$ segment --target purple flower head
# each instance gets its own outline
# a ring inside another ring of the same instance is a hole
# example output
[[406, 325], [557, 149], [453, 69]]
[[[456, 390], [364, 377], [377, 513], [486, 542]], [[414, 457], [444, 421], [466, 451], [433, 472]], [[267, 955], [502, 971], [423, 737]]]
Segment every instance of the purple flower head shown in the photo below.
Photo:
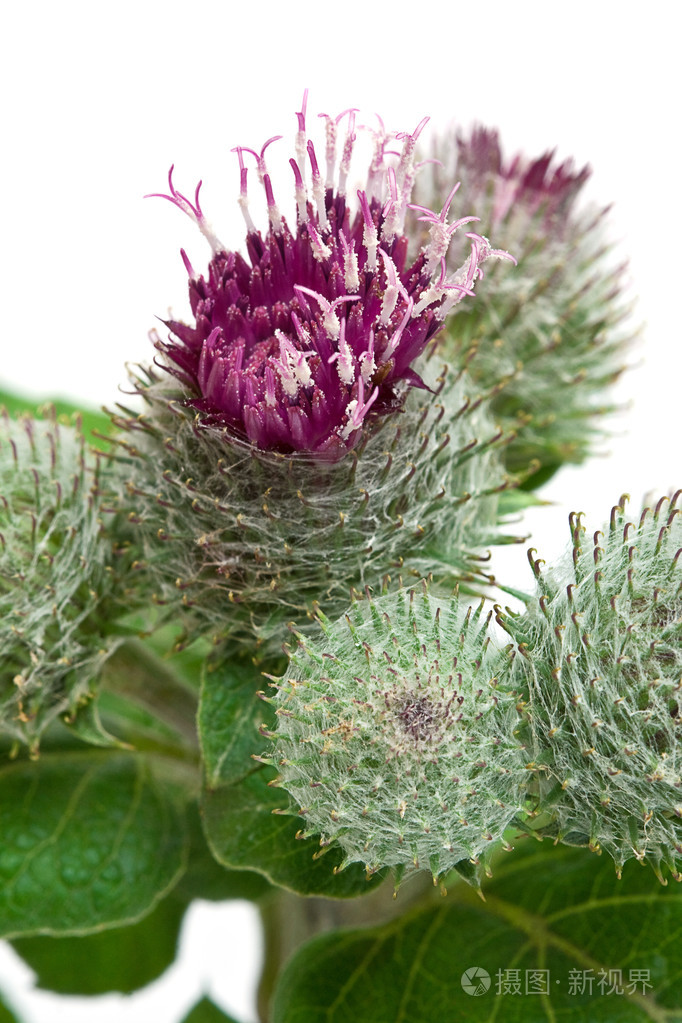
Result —
[[459, 134], [457, 138], [458, 166], [482, 191], [488, 189], [492, 177], [494, 193], [491, 220], [493, 228], [501, 223], [512, 209], [521, 204], [532, 214], [541, 208], [549, 220], [566, 215], [591, 172], [588, 166], [576, 172], [572, 160], [566, 160], [558, 166], [553, 166], [554, 152], [550, 150], [532, 161], [519, 154], [504, 162], [497, 131], [477, 125], [468, 137]]
[[[357, 445], [367, 421], [399, 407], [408, 386], [425, 386], [411, 366], [440, 328], [449, 310], [473, 290], [484, 260], [491, 256], [506, 257], [477, 234], [469, 233], [470, 253], [454, 274], [447, 271], [445, 258], [453, 232], [476, 217], [446, 222], [454, 188], [440, 214], [415, 206], [429, 226], [429, 240], [414, 261], [408, 261], [408, 240], [403, 232], [415, 175], [415, 147], [427, 117], [410, 133], [387, 134], [380, 119], [365, 188], [357, 191], [357, 206], [352, 210], [346, 187], [356, 135], [356, 110], [347, 110], [334, 119], [326, 114], [325, 176], [306, 128], [306, 94], [299, 114], [292, 167], [296, 202], [296, 228], [292, 231], [278, 209], [265, 159], [267, 148], [282, 136], [271, 137], [258, 152], [237, 146], [241, 184], [239, 202], [247, 225], [246, 257], [223, 246], [208, 224], [199, 202], [200, 181], [192, 201], [175, 189], [170, 170], [168, 199], [193, 219], [214, 250], [206, 278], [196, 274], [184, 253], [194, 325], [167, 320], [171, 335], [166, 343], [156, 338], [157, 348], [166, 356], [166, 367], [190, 393], [187, 403], [198, 410], [204, 423], [221, 425], [260, 448], [288, 452], [306, 452], [332, 461]], [[265, 237], [255, 227], [249, 211], [246, 160], [255, 160], [257, 178], [265, 193], [269, 223]], [[387, 148], [392, 139], [401, 144], [398, 152]], [[345, 122], [345, 138], [340, 142], [340, 128]]]

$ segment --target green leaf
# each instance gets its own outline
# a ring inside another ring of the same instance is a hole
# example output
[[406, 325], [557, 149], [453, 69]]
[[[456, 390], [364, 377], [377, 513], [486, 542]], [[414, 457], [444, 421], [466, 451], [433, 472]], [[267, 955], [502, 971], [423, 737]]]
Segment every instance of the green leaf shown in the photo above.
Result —
[[37, 986], [64, 995], [94, 996], [110, 992], [132, 993], [159, 977], [174, 961], [181, 924], [187, 904], [172, 894], [164, 899], [142, 920], [130, 926], [110, 929], [82, 937], [42, 936], [15, 939], [12, 943], [18, 954], [37, 973]]
[[0, 997], [0, 1023], [20, 1023], [18, 1017], [9, 1009], [4, 1001]]
[[229, 1016], [220, 1009], [208, 998], [204, 997], [197, 1003], [186, 1017], [180, 1023], [236, 1023], [233, 1017]]
[[37, 934], [80, 934], [139, 920], [176, 883], [186, 864], [186, 832], [184, 816], [177, 807], [170, 789], [159, 782], [151, 771], [152, 759], [131, 753], [90, 752], [45, 755], [36, 763], [21, 762], [0, 768], [0, 934], [6, 937]]
[[227, 867], [239, 870], [248, 869], [260, 872], [272, 883], [302, 895], [322, 895], [332, 898], [345, 898], [367, 893], [377, 886], [384, 877], [378, 873], [368, 880], [363, 868], [356, 864], [337, 874], [333, 872], [343, 858], [341, 851], [333, 847], [323, 852], [313, 839], [297, 840], [296, 835], [302, 824], [297, 816], [273, 814], [273, 810], [288, 806], [288, 797], [280, 790], [267, 785], [274, 772], [259, 768], [237, 785], [205, 790], [203, 802], [204, 829], [214, 856]]
[[132, 747], [107, 731], [103, 725], [100, 717], [98, 700], [93, 697], [79, 707], [71, 717], [63, 716], [62, 721], [63, 725], [73, 734], [87, 744], [106, 748], [131, 749]]
[[521, 489], [528, 492], [535, 491], [549, 482], [563, 465], [563, 461], [559, 460], [552, 460], [551, 455], [548, 454], [546, 463], [537, 471], [525, 479], [521, 484]]
[[503, 521], [509, 517], [522, 515], [529, 507], [549, 506], [550, 502], [539, 498], [533, 493], [525, 490], [521, 484], [519, 487], [502, 492], [499, 497], [497, 513], [499, 521]]
[[260, 671], [250, 662], [235, 660], [210, 667], [204, 672], [198, 718], [198, 725], [208, 787], [213, 789], [221, 785], [237, 782], [253, 771], [254, 766], [251, 755], [262, 751], [263, 740], [258, 731], [259, 724], [273, 721], [272, 710], [257, 695], [258, 690], [264, 688], [264, 680]]
[[273, 890], [263, 875], [249, 870], [229, 870], [217, 862], [208, 847], [202, 829], [197, 805], [193, 803], [188, 809], [188, 819], [190, 840], [188, 864], [186, 870], [173, 892], [188, 901], [198, 898], [214, 901], [237, 899], [257, 900]]
[[205, 661], [214, 650], [213, 644], [202, 637], [191, 639], [182, 626], [167, 621], [145, 638], [144, 645], [163, 661], [166, 667], [195, 691], [199, 690]]
[[[450, 895], [378, 928], [329, 933], [301, 947], [284, 969], [274, 999], [273, 1023], [432, 1023], [436, 1020], [510, 1023], [639, 1023], [646, 1020], [668, 1023], [682, 1020], [682, 891], [653, 884], [648, 872], [634, 864], [619, 882], [610, 862], [599, 861], [584, 851], [538, 847], [533, 843], [530, 849], [510, 855], [484, 890], [485, 903], [462, 883]], [[461, 982], [466, 970], [485, 970], [490, 979], [490, 987], [478, 995], [467, 993]], [[526, 993], [527, 971], [549, 971], [535, 977], [550, 993]], [[623, 994], [608, 993], [610, 970], [622, 970]], [[650, 987], [643, 994], [641, 981], [632, 989], [630, 971], [649, 971]], [[517, 970], [522, 993], [513, 993], [516, 974]], [[599, 988], [603, 970], [608, 983]], [[581, 982], [571, 989], [571, 976]], [[505, 980], [512, 984], [505, 994]]]

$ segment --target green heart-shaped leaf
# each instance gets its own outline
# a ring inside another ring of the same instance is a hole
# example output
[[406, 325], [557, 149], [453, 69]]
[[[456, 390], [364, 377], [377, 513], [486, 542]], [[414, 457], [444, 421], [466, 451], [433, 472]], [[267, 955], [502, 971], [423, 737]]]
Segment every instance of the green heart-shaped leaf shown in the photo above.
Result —
[[273, 1023], [432, 1023], [437, 1020], [452, 1023], [637, 1023], [647, 1020], [665, 1023], [682, 1020], [682, 889], [659, 887], [647, 871], [633, 864], [618, 882], [611, 861], [598, 861], [584, 851], [533, 847], [502, 862], [493, 881], [484, 886], [485, 903], [466, 885], [457, 884], [450, 895], [377, 928], [330, 933], [309, 942], [298, 951], [284, 969], [274, 997]]
[[151, 759], [140, 755], [103, 752], [45, 754], [35, 763], [20, 762], [0, 768], [0, 935], [9, 936], [36, 934], [81, 934], [141, 919], [176, 882], [185, 867], [187, 838], [184, 815], [176, 804], [172, 790], [158, 781], [151, 769]]

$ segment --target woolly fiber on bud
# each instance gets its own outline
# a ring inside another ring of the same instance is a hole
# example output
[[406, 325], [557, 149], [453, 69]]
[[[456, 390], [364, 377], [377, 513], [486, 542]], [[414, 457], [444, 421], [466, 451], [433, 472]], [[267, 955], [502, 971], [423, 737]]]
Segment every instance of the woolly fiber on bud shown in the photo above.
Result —
[[0, 696], [0, 730], [36, 749], [41, 733], [56, 715], [73, 716], [91, 697], [96, 676], [119, 640], [102, 636], [107, 615], [104, 602], [112, 586], [109, 546], [101, 534], [101, 469], [86, 449], [82, 435], [73, 428], [59, 424], [53, 415], [44, 422], [25, 418], [16, 421], [0, 416]]
[[[556, 166], [551, 152], [531, 161], [520, 153], [511, 160], [503, 159], [497, 132], [478, 127], [468, 136], [440, 142], [435, 153], [443, 163], [433, 167], [431, 182], [417, 182], [419, 195], [438, 201], [448, 193], [453, 176], [462, 182], [458, 198], [481, 218], [477, 229], [514, 253], [519, 265], [514, 271], [494, 266], [478, 284], [476, 302], [464, 307], [442, 337], [442, 354], [456, 362], [475, 349], [468, 371], [485, 388], [501, 385], [492, 410], [498, 421], [518, 434], [508, 449], [506, 465], [516, 472], [536, 460], [547, 477], [563, 463], [582, 463], [604, 432], [599, 416], [614, 409], [606, 391], [620, 374], [632, 336], [625, 324], [629, 310], [622, 294], [623, 266], [615, 266], [605, 232], [606, 210], [582, 205], [579, 200], [590, 169], [575, 170], [570, 160]], [[448, 252], [448, 265], [453, 268], [462, 252], [455, 238]]]
[[120, 457], [128, 462], [128, 487], [122, 503], [128, 508], [157, 600], [184, 618], [188, 629], [260, 644], [261, 653], [279, 651], [291, 619], [303, 628], [319, 603], [332, 618], [347, 608], [352, 588], [380, 587], [385, 577], [432, 575], [450, 589], [458, 579], [482, 580], [479, 548], [497, 540], [495, 525], [499, 494], [512, 484], [501, 470], [498, 451], [506, 440], [485, 414], [482, 398], [471, 398], [470, 384], [463, 375], [430, 380], [438, 393], [412, 388], [401, 413], [375, 422], [355, 449], [337, 462], [325, 462], [310, 456], [263, 451], [245, 441], [240, 442], [225, 427], [205, 424], [184, 402], [171, 377], [148, 374], [133, 381], [150, 414], [118, 417], [115, 422], [129, 432], [120, 435]]
[[588, 539], [579, 515], [571, 515], [572, 563], [564, 571], [542, 572], [539, 561], [532, 561], [538, 580], [538, 599], [521, 617], [502, 616], [503, 625], [520, 646], [514, 662], [516, 685], [527, 688], [529, 727], [540, 786], [539, 813], [551, 815], [544, 831], [565, 843], [589, 845], [612, 855], [619, 874], [625, 861], [633, 857], [650, 863], [659, 877], [664, 863], [678, 880], [682, 843], [682, 521], [678, 505], [682, 490], [671, 499], [662, 498], [653, 510], [645, 509], [637, 525], [625, 519], [624, 499], [613, 509], [609, 526]]
[[497, 686], [496, 665], [507, 663], [502, 651], [492, 651], [482, 608], [468, 609], [457, 600], [441, 601], [424, 592], [402, 591], [354, 604], [346, 616], [332, 624], [322, 617], [323, 638], [300, 642], [284, 678], [275, 682], [277, 731], [271, 736], [274, 748], [265, 759], [280, 770], [279, 785], [291, 794], [304, 821], [304, 836], [319, 835], [322, 847], [336, 841], [345, 853], [344, 863], [361, 862], [370, 873], [385, 866], [398, 868], [398, 875], [426, 868], [436, 879], [462, 861], [485, 859], [522, 806], [525, 756], [515, 731], [519, 723], [515, 694]]

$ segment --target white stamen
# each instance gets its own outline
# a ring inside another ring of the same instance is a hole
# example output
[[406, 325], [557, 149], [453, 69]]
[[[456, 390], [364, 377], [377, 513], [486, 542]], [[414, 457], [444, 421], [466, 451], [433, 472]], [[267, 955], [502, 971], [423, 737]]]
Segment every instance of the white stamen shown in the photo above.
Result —
[[451, 224], [447, 224], [447, 216], [453, 198], [460, 186], [459, 181], [451, 191], [439, 215], [426, 207], [415, 204], [409, 204], [409, 208], [422, 213], [418, 220], [430, 223], [430, 240], [425, 250], [428, 256], [426, 270], [429, 274], [433, 272], [438, 264], [442, 262], [447, 253], [452, 236], [462, 225], [480, 219], [474, 216], [468, 216], [457, 219]]
[[361, 379], [358, 385], [358, 395], [357, 399], [352, 399], [346, 407], [345, 412], [348, 418], [347, 424], [338, 432], [342, 439], [347, 440], [351, 433], [360, 428], [365, 417], [370, 408], [378, 396], [379, 391], [378, 387], [374, 389], [368, 401], [364, 403], [364, 386]]
[[433, 312], [438, 319], [443, 319], [449, 310], [466, 295], [473, 295], [470, 284], [466, 284], [471, 278], [471, 272], [470, 263], [472, 258], [471, 254], [468, 259], [451, 278], [446, 279], [446, 265], [445, 258], [441, 258], [441, 273], [438, 279], [422, 292], [420, 300], [415, 307], [412, 315], [417, 316], [432, 302], [438, 301], [443, 303]]
[[307, 198], [306, 189], [304, 184], [297, 184], [295, 187], [295, 197], [297, 208], [297, 216], [299, 223], [306, 224], [308, 220], [307, 203]]
[[331, 356], [328, 360], [328, 365], [337, 362], [337, 369], [341, 382], [348, 385], [353, 383], [355, 379], [355, 368], [353, 362], [353, 354], [345, 338], [345, 321], [341, 321], [340, 328], [338, 351]]
[[281, 330], [277, 329], [275, 333], [280, 345], [280, 360], [273, 360], [274, 365], [278, 368], [285, 392], [291, 396], [297, 394], [300, 385], [307, 387], [313, 378], [306, 359], [316, 353], [311, 350], [302, 352], [298, 350], [292, 342]]
[[350, 168], [353, 147], [356, 137], [354, 132], [355, 124], [355, 110], [350, 110], [347, 134], [345, 139], [339, 173], [338, 195], [345, 195], [345, 191], [347, 178]]
[[321, 114], [318, 116], [326, 118], [325, 132], [326, 140], [325, 156], [326, 162], [326, 176], [325, 185], [326, 189], [333, 189], [334, 181], [336, 150], [337, 125], [335, 120], [327, 114]]
[[383, 298], [380, 320], [381, 325], [386, 325], [394, 311], [399, 296], [401, 293], [406, 302], [409, 300], [406, 290], [399, 277], [394, 263], [390, 256], [382, 249], [380, 249], [387, 279], [387, 284]]
[[248, 204], [248, 198], [246, 194], [239, 194], [238, 203], [245, 221], [247, 232], [250, 233], [255, 232], [256, 228], [249, 211]]
[[368, 199], [364, 191], [358, 190], [357, 194], [362, 209], [364, 226], [363, 229], [363, 244], [367, 252], [367, 268], [373, 272], [376, 268], [376, 254], [378, 246], [378, 236], [377, 229], [372, 217]]
[[388, 323], [396, 305], [399, 293], [397, 287], [392, 285], [388, 285], [384, 294], [380, 319], [380, 324], [385, 325]]
[[440, 307], [436, 312], [436, 317], [441, 320], [444, 320], [452, 308], [462, 300], [464, 296], [472, 293], [469, 291], [452, 288]]
[[428, 288], [424, 290], [421, 294], [420, 300], [414, 306], [411, 317], [415, 318], [420, 315], [427, 306], [443, 297], [445, 291], [442, 287], [432, 283]]
[[314, 354], [312, 353], [298, 353], [293, 369], [294, 372], [298, 380], [302, 386], [306, 387], [310, 384], [312, 377], [310, 369], [305, 359], [307, 355]]
[[384, 220], [382, 227], [382, 241], [386, 244], [390, 244], [397, 232], [398, 208], [398, 196], [395, 172], [393, 168], [389, 168], [387, 172], [387, 178], [389, 194], [389, 198], [382, 209]]
[[287, 367], [280, 363], [276, 363], [284, 391], [288, 396], [293, 397], [297, 395], [299, 388], [298, 384], [293, 376], [290, 372]]
[[421, 132], [428, 122], [429, 118], [425, 116], [412, 134], [402, 133], [395, 137], [404, 139], [403, 148], [400, 159], [397, 174], [397, 181], [399, 190], [401, 190], [406, 177], [409, 173], [413, 163], [413, 159], [416, 143]]
[[376, 365], [374, 355], [374, 330], [370, 329], [368, 348], [367, 351], [361, 354], [358, 360], [360, 367], [361, 377], [365, 384], [368, 384], [372, 378], [376, 370]]
[[344, 281], [346, 289], [350, 292], [357, 291], [360, 285], [359, 275], [358, 258], [354, 248], [354, 240], [349, 247], [345, 232], [340, 234], [342, 248], [344, 253]]
[[348, 417], [348, 420], [346, 424], [340, 431], [339, 435], [343, 440], [347, 440], [350, 435], [356, 428], [354, 424], [353, 417], [358, 404], [357, 399], [352, 399], [346, 407], [345, 412]]
[[378, 246], [378, 239], [376, 227], [372, 224], [369, 230], [366, 223], [363, 235], [363, 243], [367, 251], [367, 266], [370, 271], [376, 270], [376, 254]]
[[332, 253], [331, 248], [324, 244], [315, 226], [309, 220], [307, 227], [311, 241], [314, 258], [319, 262], [329, 258]]
[[276, 203], [274, 202], [268, 205], [268, 214], [270, 223], [274, 233], [278, 234], [281, 233], [282, 227], [282, 220], [280, 212]]
[[313, 176], [313, 183], [312, 188], [313, 196], [317, 209], [320, 226], [322, 230], [328, 229], [329, 225], [326, 209], [325, 200], [325, 186], [319, 173]]
[[339, 336], [341, 330], [341, 326], [338, 318], [335, 312], [335, 307], [343, 302], [350, 301], [355, 301], [359, 299], [360, 295], [348, 295], [340, 296], [331, 303], [323, 296], [311, 289], [300, 285], [294, 285], [294, 291], [312, 296], [316, 299], [324, 313], [323, 320], [323, 327], [331, 339], [336, 340]]
[[279, 341], [280, 347], [280, 360], [273, 359], [272, 361], [279, 374], [283, 388], [286, 394], [291, 397], [297, 395], [299, 388], [299, 383], [291, 365], [290, 353], [289, 349], [294, 347], [281, 330], [276, 330], [275, 333]]
[[255, 226], [249, 212], [248, 206], [247, 183], [247, 171], [245, 167], [241, 147], [236, 147], [231, 151], [237, 152], [240, 169], [240, 193], [238, 202], [246, 223], [247, 233], [255, 232]]

